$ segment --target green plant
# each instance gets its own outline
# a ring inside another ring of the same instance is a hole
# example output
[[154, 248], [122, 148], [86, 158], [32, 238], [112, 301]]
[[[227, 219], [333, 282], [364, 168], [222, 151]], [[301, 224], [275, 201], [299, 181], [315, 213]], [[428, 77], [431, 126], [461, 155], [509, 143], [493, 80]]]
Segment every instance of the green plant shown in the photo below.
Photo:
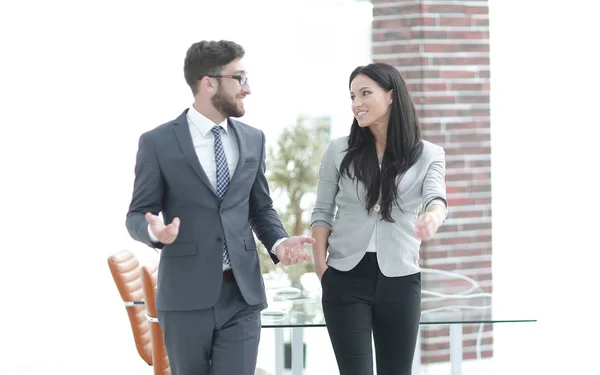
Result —
[[[314, 194], [316, 190], [320, 161], [323, 152], [329, 137], [329, 119], [322, 119], [315, 121], [307, 120], [302, 117], [298, 117], [296, 126], [284, 128], [274, 147], [269, 147], [267, 159], [267, 176], [273, 195], [279, 194], [282, 203], [275, 205], [286, 230], [290, 236], [309, 235], [309, 219], [307, 218], [314, 203]], [[285, 271], [290, 278], [292, 285], [297, 285], [302, 274], [313, 271], [313, 265], [310, 261], [301, 264], [285, 267]], [[259, 251], [262, 273], [269, 273], [276, 267], [273, 263], [263, 246], [259, 243]]]

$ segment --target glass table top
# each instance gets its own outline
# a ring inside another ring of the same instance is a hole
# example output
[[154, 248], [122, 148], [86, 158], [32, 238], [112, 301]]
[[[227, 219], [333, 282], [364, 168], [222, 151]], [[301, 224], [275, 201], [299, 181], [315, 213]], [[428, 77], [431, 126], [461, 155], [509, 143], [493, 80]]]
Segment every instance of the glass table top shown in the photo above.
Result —
[[[422, 269], [422, 288], [421, 325], [450, 324], [507, 323], [530, 322], [536, 322], [535, 318], [528, 314], [498, 313], [492, 311], [492, 295], [485, 283], [455, 272], [431, 269]], [[302, 275], [297, 287], [290, 286], [290, 282], [284, 274], [277, 274], [264, 275], [268, 303], [268, 307], [261, 312], [262, 327], [266, 328], [301, 327], [325, 327], [325, 322], [321, 302], [321, 284], [315, 273], [307, 273]]]

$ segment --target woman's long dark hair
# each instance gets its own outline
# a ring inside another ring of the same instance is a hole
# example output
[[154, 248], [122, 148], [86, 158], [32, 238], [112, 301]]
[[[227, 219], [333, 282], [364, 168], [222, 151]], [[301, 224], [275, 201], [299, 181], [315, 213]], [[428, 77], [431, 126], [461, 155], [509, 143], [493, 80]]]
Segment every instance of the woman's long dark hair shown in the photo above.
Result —
[[366, 209], [370, 212], [378, 201], [381, 192], [381, 210], [382, 218], [389, 222], [394, 222], [391, 213], [394, 203], [402, 210], [398, 201], [398, 189], [399, 177], [415, 164], [422, 154], [422, 145], [418, 121], [414, 105], [406, 87], [404, 80], [397, 69], [390, 65], [382, 63], [374, 63], [364, 66], [359, 66], [350, 75], [349, 86], [357, 75], [364, 74], [373, 80], [386, 91], [392, 91], [392, 101], [389, 122], [387, 132], [387, 141], [380, 171], [378, 164], [375, 139], [369, 128], [360, 128], [357, 119], [353, 120], [349, 137], [347, 153], [341, 163], [340, 172], [364, 184], [366, 188]]

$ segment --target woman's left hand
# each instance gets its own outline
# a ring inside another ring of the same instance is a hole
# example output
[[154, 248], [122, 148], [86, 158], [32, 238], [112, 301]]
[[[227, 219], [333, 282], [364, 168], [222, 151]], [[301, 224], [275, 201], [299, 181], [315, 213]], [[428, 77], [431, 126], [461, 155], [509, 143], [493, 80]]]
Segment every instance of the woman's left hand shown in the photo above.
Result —
[[441, 222], [438, 215], [433, 212], [423, 212], [419, 217], [415, 225], [415, 236], [422, 241], [426, 241], [431, 239], [436, 234]]

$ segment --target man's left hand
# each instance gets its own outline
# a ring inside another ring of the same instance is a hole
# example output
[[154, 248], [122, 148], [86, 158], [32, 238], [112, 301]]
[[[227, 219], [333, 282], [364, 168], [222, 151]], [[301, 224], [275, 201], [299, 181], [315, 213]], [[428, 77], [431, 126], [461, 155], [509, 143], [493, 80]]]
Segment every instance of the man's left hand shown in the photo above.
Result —
[[281, 243], [276, 248], [276, 254], [280, 262], [285, 266], [296, 264], [310, 260], [311, 258], [310, 254], [303, 250], [303, 246], [306, 244], [313, 244], [316, 239], [309, 237], [295, 236], [289, 238]]

